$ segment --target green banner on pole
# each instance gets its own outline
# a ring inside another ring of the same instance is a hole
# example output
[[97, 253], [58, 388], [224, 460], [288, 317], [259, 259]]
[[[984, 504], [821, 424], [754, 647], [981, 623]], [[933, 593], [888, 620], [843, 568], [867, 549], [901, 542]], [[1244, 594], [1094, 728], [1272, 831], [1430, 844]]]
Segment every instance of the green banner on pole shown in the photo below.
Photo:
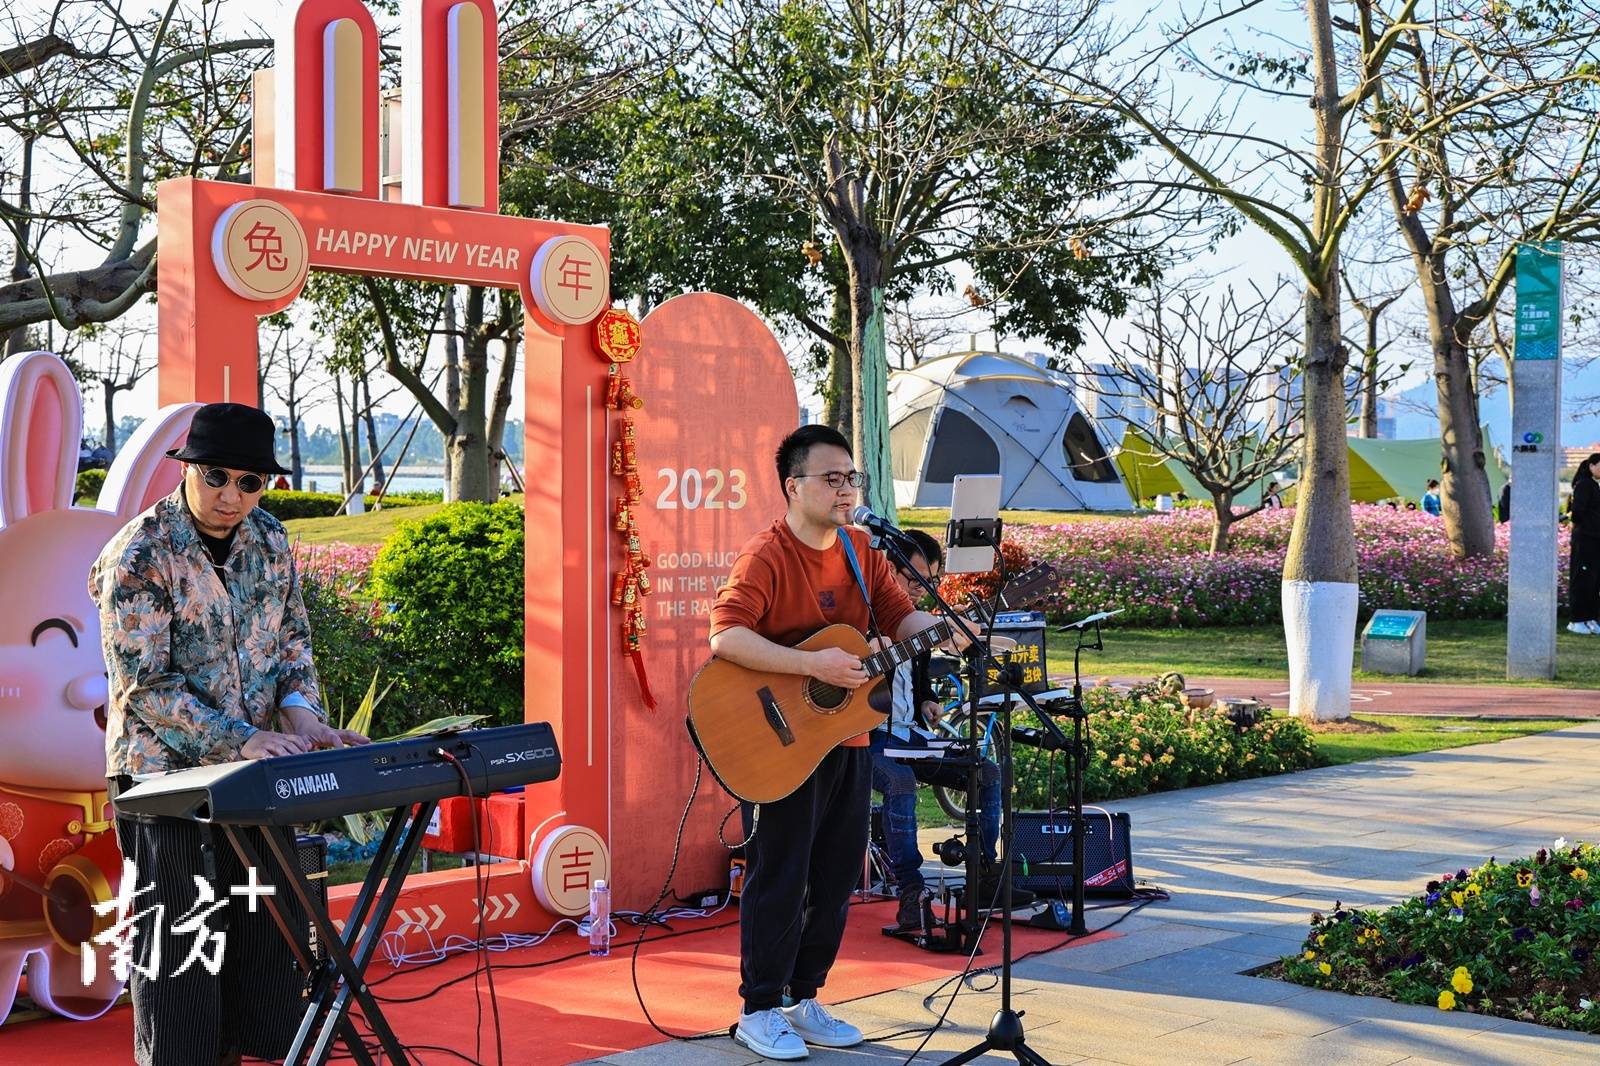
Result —
[[1516, 315], [1515, 360], [1555, 360], [1560, 358], [1562, 290], [1561, 265], [1561, 243], [1557, 241], [1523, 244], [1516, 252]]
[[864, 455], [855, 457], [858, 467], [869, 475], [864, 500], [875, 512], [891, 521], [896, 521], [895, 497], [890, 459], [887, 399], [887, 366], [882, 289], [873, 288], [873, 312], [868, 321], [864, 336], [861, 368], [863, 405], [861, 438]]

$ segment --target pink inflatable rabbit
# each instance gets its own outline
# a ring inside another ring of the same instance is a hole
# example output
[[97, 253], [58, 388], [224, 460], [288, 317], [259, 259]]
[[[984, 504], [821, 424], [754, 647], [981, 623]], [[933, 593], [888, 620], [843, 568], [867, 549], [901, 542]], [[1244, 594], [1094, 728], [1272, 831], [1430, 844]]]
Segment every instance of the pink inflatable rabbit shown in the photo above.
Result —
[[83, 413], [77, 385], [61, 360], [49, 352], [32, 352], [0, 362], [0, 743], [0, 1020], [10, 1011], [26, 962], [29, 997], [37, 1004], [71, 1019], [91, 1019], [107, 1011], [121, 991], [104, 948], [99, 948], [94, 983], [83, 984], [79, 945], [115, 920], [93, 914], [93, 903], [115, 896], [121, 864], [105, 792], [106, 683], [96, 607], [87, 590], [87, 573], [102, 547], [125, 523], [175, 487], [180, 470], [161, 456], [182, 441], [196, 404], [167, 407], [131, 437], [108, 474], [98, 510], [72, 506]]

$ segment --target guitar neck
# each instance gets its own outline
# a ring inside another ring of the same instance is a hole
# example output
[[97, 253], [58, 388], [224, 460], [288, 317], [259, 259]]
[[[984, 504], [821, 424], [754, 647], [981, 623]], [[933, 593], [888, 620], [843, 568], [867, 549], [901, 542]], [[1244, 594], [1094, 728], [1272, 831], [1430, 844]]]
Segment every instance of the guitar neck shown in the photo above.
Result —
[[942, 621], [903, 641], [896, 643], [881, 651], [865, 657], [862, 661], [869, 678], [874, 678], [888, 674], [901, 664], [949, 640], [953, 633], [950, 623]]

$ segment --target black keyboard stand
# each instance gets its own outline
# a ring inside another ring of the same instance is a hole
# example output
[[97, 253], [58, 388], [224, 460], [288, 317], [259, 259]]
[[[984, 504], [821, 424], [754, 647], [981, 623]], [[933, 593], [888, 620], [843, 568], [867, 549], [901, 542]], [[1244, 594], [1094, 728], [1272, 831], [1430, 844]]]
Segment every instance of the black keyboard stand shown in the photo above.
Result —
[[[313, 957], [305, 930], [286, 918], [276, 896], [263, 897], [271, 916], [311, 979], [310, 1001], [283, 1066], [324, 1066], [333, 1054], [336, 1033], [357, 1066], [375, 1066], [375, 1060], [350, 1014], [353, 1003], [360, 1006], [363, 1020], [382, 1049], [382, 1058], [397, 1066], [414, 1061], [388, 1024], [363, 975], [373, 958], [437, 802], [420, 803], [407, 823], [407, 806], [389, 812], [387, 828], [341, 935], [324, 907], [319, 904], [298, 865], [290, 829], [264, 826], [264, 837], [290, 892], [311, 921], [327, 956], [320, 962]], [[266, 869], [247, 839], [233, 825], [219, 825], [247, 868]]]

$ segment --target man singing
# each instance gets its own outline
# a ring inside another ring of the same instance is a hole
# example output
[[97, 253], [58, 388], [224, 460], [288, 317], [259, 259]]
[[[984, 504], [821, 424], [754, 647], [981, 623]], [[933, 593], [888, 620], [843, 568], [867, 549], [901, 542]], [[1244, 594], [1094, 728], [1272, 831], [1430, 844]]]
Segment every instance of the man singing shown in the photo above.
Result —
[[[802, 1059], [809, 1054], [806, 1044], [849, 1048], [863, 1039], [860, 1029], [834, 1017], [816, 1001], [842, 941], [850, 891], [861, 875], [867, 842], [871, 767], [866, 739], [858, 736], [834, 749], [794, 793], [771, 804], [743, 805], [747, 866], [740, 905], [742, 1010], [734, 1038], [758, 1054], [771, 1059]], [[786, 436], [776, 452], [777, 473], [787, 502], [786, 514], [743, 546], [710, 614], [711, 650], [718, 657], [757, 671], [805, 675], [852, 690], [868, 680], [861, 659], [839, 648], [803, 651], [792, 646], [828, 624], [846, 623], [862, 631], [904, 639], [937, 623], [932, 615], [916, 611], [880, 553], [869, 550], [866, 534], [844, 529], [865, 476], [855, 468], [847, 440], [831, 428], [809, 424]]]
[[[269, 475], [285, 472], [273, 456], [274, 424], [265, 413], [242, 404], [209, 404], [196, 411], [185, 448], [167, 453], [184, 464], [180, 488], [126, 525], [105, 548], [90, 573], [90, 593], [99, 606], [108, 682], [107, 771], [113, 800], [139, 775], [366, 742], [358, 733], [331, 728], [323, 713], [305, 613], [288, 537], [282, 525], [258, 506]], [[208, 876], [199, 828], [190, 820], [123, 816], [118, 812], [116, 829], [122, 853], [137, 869], [141, 916], [163, 907], [165, 921], [141, 921], [134, 933], [135, 966], [131, 969], [135, 1057], [140, 1066], [213, 1066], [239, 1063], [243, 1055], [274, 1060], [285, 1056], [297, 1028], [303, 976], [265, 909], [227, 891], [250, 880], [231, 847], [214, 847], [214, 877]], [[197, 877], [214, 883], [220, 909], [206, 918], [205, 928], [227, 934], [217, 974], [196, 962], [177, 975], [193, 944], [194, 935], [173, 935], [170, 928], [197, 904]], [[266, 850], [259, 830], [246, 830], [259, 854]]]

